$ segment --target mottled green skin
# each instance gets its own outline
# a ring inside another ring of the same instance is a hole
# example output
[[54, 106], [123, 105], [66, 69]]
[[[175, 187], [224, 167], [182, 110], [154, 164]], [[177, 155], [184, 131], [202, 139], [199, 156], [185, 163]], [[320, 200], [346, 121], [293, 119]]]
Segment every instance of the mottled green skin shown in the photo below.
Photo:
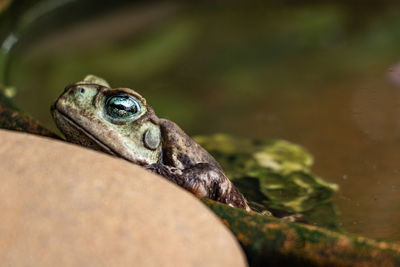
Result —
[[[143, 137], [145, 132], [153, 132], [160, 144], [161, 132], [160, 127], [153, 122], [154, 112], [147, 104], [145, 99], [135, 92], [125, 88], [111, 89], [105, 81], [95, 76], [88, 76], [83, 81], [68, 86], [57, 100], [52, 107], [52, 114], [57, 126], [70, 142], [118, 156], [143, 166], [157, 163], [161, 153], [161, 146], [159, 145], [153, 149], [148, 149], [143, 142]], [[132, 95], [142, 103], [141, 107], [141, 111], [136, 117], [129, 121], [122, 123], [115, 123], [106, 116], [103, 106], [105, 99], [109, 94], [119, 94], [126, 93]]]
[[280, 217], [295, 213], [302, 215], [305, 222], [333, 229], [338, 229], [340, 224], [338, 218], [336, 209], [331, 200], [333, 195], [338, 189], [338, 185], [326, 181], [311, 172], [313, 161], [312, 156], [299, 146], [283, 140], [253, 140], [242, 138], [235, 138], [231, 136], [222, 134], [217, 134], [210, 136], [199, 136], [194, 139], [208, 150], [221, 164], [234, 184], [247, 198], [251, 207], [258, 211], [269, 210], [276, 216]]
[[202, 200], [214, 213], [220, 217], [222, 221], [233, 233], [239, 241], [246, 254], [250, 266], [386, 266], [400, 266], [400, 245], [378, 241], [358, 236], [331, 231], [323, 228], [297, 223], [292, 223], [271, 217], [261, 215], [254, 213], [247, 213], [239, 209], [232, 208], [209, 200]]

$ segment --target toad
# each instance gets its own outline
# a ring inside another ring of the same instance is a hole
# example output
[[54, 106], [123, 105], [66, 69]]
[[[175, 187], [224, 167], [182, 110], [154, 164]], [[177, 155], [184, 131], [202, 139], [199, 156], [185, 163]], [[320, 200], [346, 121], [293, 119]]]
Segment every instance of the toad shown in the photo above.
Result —
[[164, 177], [201, 198], [207, 198], [250, 211], [248, 204], [242, 195], [226, 176], [218, 162], [203, 148], [191, 138], [175, 123], [166, 119], [158, 118], [154, 111], [147, 103], [146, 99], [134, 90], [126, 88], [113, 88], [103, 79], [89, 74], [84, 80], [67, 86], [64, 91], [51, 107], [51, 112], [57, 126], [69, 142], [75, 143], [119, 157], [141, 166]]

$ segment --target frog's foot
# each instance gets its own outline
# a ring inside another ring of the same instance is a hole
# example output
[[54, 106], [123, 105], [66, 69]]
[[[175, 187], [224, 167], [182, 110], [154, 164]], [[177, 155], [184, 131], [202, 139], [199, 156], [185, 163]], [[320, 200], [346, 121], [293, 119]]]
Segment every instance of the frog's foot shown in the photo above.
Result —
[[191, 192], [201, 198], [207, 198], [221, 202], [233, 207], [241, 208], [246, 210], [251, 211], [245, 199], [241, 194], [225, 175], [222, 171], [207, 163], [199, 163], [189, 168], [182, 170], [178, 168], [161, 164], [154, 164], [144, 167], [147, 169], [162, 176]]
[[146, 165], [148, 166], [143, 166], [145, 169], [157, 174], [160, 174], [161, 164], [155, 163], [156, 164]]
[[164, 165], [159, 163], [148, 165], [143, 167], [152, 172], [160, 175], [166, 178], [170, 181], [182, 187], [184, 187], [184, 180], [180, 178], [182, 175], [183, 170], [173, 167]]

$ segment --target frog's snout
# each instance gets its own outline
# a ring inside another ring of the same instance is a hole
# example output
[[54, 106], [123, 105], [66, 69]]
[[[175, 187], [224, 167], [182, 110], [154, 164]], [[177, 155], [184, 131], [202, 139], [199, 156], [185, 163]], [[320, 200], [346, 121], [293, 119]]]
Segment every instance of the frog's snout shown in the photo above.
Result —
[[57, 109], [57, 104], [59, 100], [59, 98], [57, 98], [52, 104], [50, 107], [51, 114], [53, 114]]
[[50, 110], [52, 112], [55, 110], [56, 106], [56, 101], [51, 105]]

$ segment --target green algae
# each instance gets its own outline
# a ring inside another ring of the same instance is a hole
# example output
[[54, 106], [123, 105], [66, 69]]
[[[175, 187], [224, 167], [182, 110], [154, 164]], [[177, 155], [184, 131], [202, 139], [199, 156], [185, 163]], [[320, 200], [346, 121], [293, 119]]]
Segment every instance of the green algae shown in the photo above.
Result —
[[218, 134], [210, 136], [199, 136], [194, 139], [208, 150], [221, 164], [228, 176], [249, 201], [252, 208], [258, 211], [271, 210], [274, 215], [283, 216], [293, 213], [301, 213], [308, 223], [326, 227], [332, 229], [339, 229], [338, 213], [332, 202], [332, 196], [338, 189], [338, 185], [327, 181], [312, 173], [311, 169], [313, 162], [312, 156], [301, 146], [282, 140], [254, 140], [238, 138], [223, 134]]
[[203, 201], [222, 221], [232, 232], [236, 236], [246, 255], [250, 266], [399, 266], [400, 262], [400, 249], [399, 245], [391, 243], [379, 241], [345, 233], [333, 231], [319, 227], [298, 223], [291, 223], [273, 217], [265, 216], [255, 213], [249, 213], [243, 210], [230, 207], [214, 201], [204, 199]]

